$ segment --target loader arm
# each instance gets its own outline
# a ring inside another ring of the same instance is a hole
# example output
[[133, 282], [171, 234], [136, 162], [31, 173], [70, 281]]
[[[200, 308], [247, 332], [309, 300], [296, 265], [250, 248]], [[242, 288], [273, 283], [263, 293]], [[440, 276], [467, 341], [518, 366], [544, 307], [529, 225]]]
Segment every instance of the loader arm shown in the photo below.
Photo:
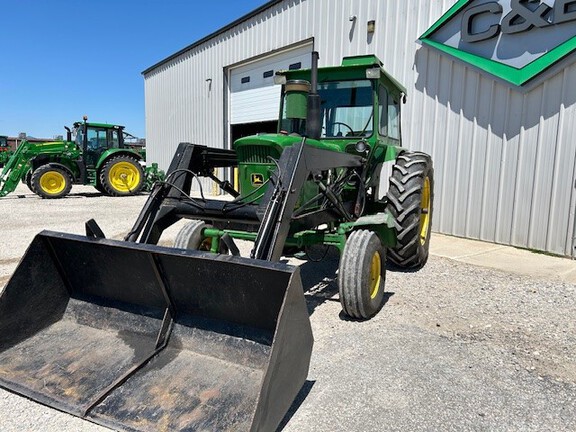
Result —
[[25, 175], [30, 168], [30, 160], [29, 151], [35, 146], [27, 141], [22, 141], [16, 150], [8, 160], [0, 174], [0, 198], [5, 196], [14, 191], [19, 181], [22, 180]]
[[[204, 146], [185, 143], [180, 144], [168, 171], [165, 182], [159, 183], [151, 193], [133, 228], [124, 239], [128, 241], [156, 244], [164, 230], [183, 218], [202, 219], [222, 228], [246, 230], [257, 233], [251, 258], [277, 262], [281, 257], [293, 218], [295, 206], [303, 186], [311, 174], [335, 168], [354, 169], [366, 167], [365, 159], [360, 156], [324, 149], [307, 144], [307, 138], [303, 138], [300, 142], [286, 148], [277, 162], [277, 168], [272, 177], [272, 186], [268, 187], [260, 204], [250, 202], [236, 205], [226, 201], [200, 198], [194, 199], [188, 195], [194, 178], [201, 176], [209, 177], [215, 167], [231, 167], [237, 164], [235, 151], [209, 148]], [[311, 216], [308, 225], [314, 226], [338, 218], [351, 219], [351, 215], [344, 209], [342, 203], [328, 192], [327, 198], [334, 208], [327, 210], [318, 217]]]
[[273, 261], [278, 261], [282, 253], [290, 227], [295, 206], [304, 183], [312, 172], [344, 167], [349, 168], [363, 166], [363, 159], [357, 156], [314, 147], [306, 144], [306, 137], [301, 142], [286, 149], [279, 160], [277, 174], [278, 179], [275, 188], [269, 188], [264, 197], [263, 202], [268, 203], [252, 253], [251, 258]]

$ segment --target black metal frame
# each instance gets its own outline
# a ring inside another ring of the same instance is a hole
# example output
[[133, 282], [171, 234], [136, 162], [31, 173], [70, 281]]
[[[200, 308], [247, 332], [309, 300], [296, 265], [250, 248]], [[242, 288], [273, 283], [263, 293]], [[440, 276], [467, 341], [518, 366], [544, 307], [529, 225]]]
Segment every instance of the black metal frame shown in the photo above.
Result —
[[[216, 181], [222, 189], [236, 196], [237, 193], [227, 181], [222, 181], [212, 174], [215, 168], [227, 168], [237, 166], [238, 162], [235, 151], [219, 149], [188, 143], [181, 143], [174, 156], [165, 181], [156, 185], [126, 239], [127, 241], [157, 244], [163, 231], [182, 218], [202, 219], [221, 229], [226, 229], [258, 232], [251, 258], [275, 261], [279, 259], [290, 231], [296, 227], [300, 230], [339, 220], [352, 220], [357, 217], [358, 201], [365, 198], [363, 184], [358, 184], [356, 198], [345, 203], [341, 196], [333, 191], [333, 186], [326, 184], [323, 172], [337, 168], [343, 168], [345, 172], [344, 179], [357, 179], [358, 183], [364, 178], [365, 159], [360, 156], [323, 149], [307, 145], [305, 136], [301, 142], [285, 149], [277, 163], [277, 169], [271, 176], [269, 184], [260, 204], [248, 201], [228, 201], [189, 197], [194, 178], [206, 177]], [[294, 209], [304, 183], [311, 178], [317, 183], [322, 191], [318, 198], [322, 197], [326, 205], [294, 218]]]

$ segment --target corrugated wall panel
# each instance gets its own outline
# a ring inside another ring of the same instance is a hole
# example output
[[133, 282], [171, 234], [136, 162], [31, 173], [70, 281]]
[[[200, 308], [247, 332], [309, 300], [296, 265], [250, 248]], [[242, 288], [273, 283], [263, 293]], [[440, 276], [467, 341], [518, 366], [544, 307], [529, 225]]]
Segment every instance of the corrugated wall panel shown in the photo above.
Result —
[[[387, 70], [408, 88], [408, 104], [404, 106], [402, 123], [405, 147], [430, 152], [435, 162], [435, 210], [433, 225], [435, 231], [502, 243], [547, 250], [554, 253], [572, 254], [575, 212], [574, 178], [576, 145], [571, 133], [576, 126], [576, 87], [569, 84], [576, 81], [576, 67], [570, 66], [525, 94], [517, 89], [446, 55], [418, 44], [417, 38], [454, 4], [455, 0], [427, 2], [414, 0], [286, 0], [200, 45], [145, 75], [147, 138], [150, 158], [166, 167], [179, 141], [190, 141], [222, 147], [227, 145], [226, 67], [313, 38], [315, 47], [320, 53], [320, 66], [338, 64], [343, 56], [374, 53], [381, 58]], [[370, 36], [366, 30], [368, 20], [376, 20], [376, 32]]]
[[514, 206], [513, 211], [513, 223], [511, 244], [519, 244], [522, 240], [529, 246], [527, 235], [529, 229], [532, 204], [534, 197], [534, 179], [536, 163], [536, 154], [538, 143], [540, 124], [539, 119], [541, 110], [543, 95], [543, 85], [539, 87], [525, 96], [522, 124], [520, 134], [520, 142], [518, 154], [518, 168], [516, 177]]
[[575, 199], [576, 175], [574, 171], [576, 162], [576, 155], [574, 133], [576, 126], [576, 88], [573, 84], [576, 79], [576, 66], [572, 66], [563, 70], [562, 83], [562, 95], [558, 126], [558, 138], [555, 149], [555, 159], [553, 171], [553, 183], [551, 195], [550, 214], [546, 228], [548, 234], [546, 250], [563, 250], [566, 255], [574, 254], [572, 242], [573, 230], [566, 235], [559, 227], [574, 227], [574, 213], [576, 205]]
[[476, 87], [476, 107], [477, 117], [474, 121], [474, 130], [471, 153], [471, 159], [470, 180], [467, 203], [466, 236], [480, 238], [482, 229], [482, 212], [480, 206], [484, 200], [484, 195], [488, 192], [484, 190], [485, 182], [486, 166], [488, 150], [488, 129], [478, 126], [486, 123], [490, 116], [492, 92], [492, 80], [487, 80], [480, 77]]
[[487, 147], [484, 173], [483, 174], [484, 188], [481, 207], [482, 207], [481, 213], [480, 232], [479, 238], [485, 240], [491, 240], [496, 239], [499, 196], [498, 192], [501, 179], [504, 141], [498, 137], [497, 133], [505, 128], [506, 116], [506, 110], [508, 99], [508, 90], [501, 87], [493, 81], [491, 86], [488, 116], [494, 116], [494, 121], [488, 125], [487, 132]]
[[517, 93], [509, 90], [507, 108], [504, 113], [506, 120], [504, 128], [501, 132], [503, 149], [503, 154], [500, 165], [501, 175], [501, 179], [497, 193], [499, 197], [498, 202], [498, 208], [496, 224], [496, 235], [495, 240], [501, 243], [510, 244], [512, 238], [513, 214], [516, 197], [516, 178], [518, 166], [518, 151], [520, 144], [520, 134], [507, 132], [509, 131], [520, 130], [522, 122], [523, 102], [523, 97]]
[[546, 228], [551, 209], [551, 201], [554, 164], [554, 158], [558, 139], [558, 125], [560, 104], [562, 95], [562, 75], [558, 74], [545, 82], [542, 87], [543, 94], [541, 106], [534, 173], [534, 185], [532, 206], [530, 214], [530, 223], [528, 235], [528, 246], [542, 250], [546, 245], [547, 232]]

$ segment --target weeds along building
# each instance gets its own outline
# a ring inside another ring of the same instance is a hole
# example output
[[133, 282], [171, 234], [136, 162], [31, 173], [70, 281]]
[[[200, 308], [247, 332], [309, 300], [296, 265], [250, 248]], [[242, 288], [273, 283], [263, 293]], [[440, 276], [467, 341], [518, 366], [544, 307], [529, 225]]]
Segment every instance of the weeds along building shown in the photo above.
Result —
[[309, 67], [312, 49], [320, 53], [320, 66], [339, 65], [343, 56], [377, 54], [387, 71], [408, 88], [408, 101], [402, 108], [403, 146], [431, 153], [435, 167], [435, 199], [433, 228], [437, 232], [575, 256], [576, 116], [576, 0], [436, 0], [279, 0], [267, 2], [249, 14], [144, 70], [148, 156], [166, 169], [179, 142], [185, 141], [228, 149], [235, 138], [258, 132], [275, 131], [280, 90], [272, 81], [276, 70]]

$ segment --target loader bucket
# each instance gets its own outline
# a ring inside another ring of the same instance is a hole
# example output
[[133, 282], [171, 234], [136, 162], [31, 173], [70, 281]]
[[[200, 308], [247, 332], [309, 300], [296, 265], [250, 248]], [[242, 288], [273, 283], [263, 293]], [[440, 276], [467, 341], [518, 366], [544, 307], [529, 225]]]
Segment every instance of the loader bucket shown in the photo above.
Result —
[[141, 431], [274, 431], [306, 380], [313, 342], [309, 320], [298, 269], [287, 265], [191, 251], [44, 231], [35, 237], [0, 297], [0, 386], [39, 402], [118, 430]]

